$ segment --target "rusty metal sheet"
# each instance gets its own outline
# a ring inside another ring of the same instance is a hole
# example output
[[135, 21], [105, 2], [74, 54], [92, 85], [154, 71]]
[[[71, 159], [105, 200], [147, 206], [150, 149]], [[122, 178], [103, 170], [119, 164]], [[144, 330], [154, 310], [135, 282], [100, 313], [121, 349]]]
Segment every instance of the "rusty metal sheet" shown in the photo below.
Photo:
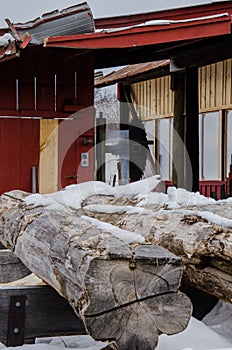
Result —
[[142, 77], [143, 77], [145, 73], [152, 72], [159, 69], [159, 68], [168, 67], [170, 62], [170, 60], [163, 60], [161, 61], [149, 62], [127, 66], [117, 71], [112, 72], [102, 77], [96, 78], [95, 81], [95, 87], [101, 87], [109, 85], [112, 85], [121, 82], [130, 81], [131, 79], [129, 78]]

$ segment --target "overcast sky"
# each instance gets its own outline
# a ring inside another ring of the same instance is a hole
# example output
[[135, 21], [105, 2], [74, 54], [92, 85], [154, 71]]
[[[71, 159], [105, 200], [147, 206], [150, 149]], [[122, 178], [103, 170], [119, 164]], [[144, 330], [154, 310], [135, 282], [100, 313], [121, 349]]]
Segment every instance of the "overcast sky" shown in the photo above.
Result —
[[[192, 4], [209, 3], [211, 0], [87, 0], [93, 12], [95, 18], [120, 15], [132, 13], [147, 12], [166, 8], [188, 6]], [[31, 20], [46, 12], [56, 9], [62, 9], [69, 6], [84, 2], [79, 0], [40, 0], [36, 1], [30, 0], [0, 0], [0, 27], [5, 27], [6, 25], [4, 19], [7, 18], [14, 22], [21, 22]]]

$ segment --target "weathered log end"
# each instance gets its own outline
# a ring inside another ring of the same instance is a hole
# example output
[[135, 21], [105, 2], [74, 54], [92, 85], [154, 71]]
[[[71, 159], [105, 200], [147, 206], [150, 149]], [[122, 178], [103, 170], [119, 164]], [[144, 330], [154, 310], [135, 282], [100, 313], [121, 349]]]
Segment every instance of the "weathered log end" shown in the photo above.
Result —
[[89, 297], [88, 304], [84, 303], [80, 312], [84, 317], [84, 321], [87, 331], [97, 340], [103, 340], [112, 339], [117, 341], [118, 350], [133, 349], [154, 350], [158, 341], [158, 335], [164, 333], [169, 335], [179, 333], [185, 329], [189, 321], [192, 311], [192, 306], [190, 301], [185, 295], [178, 292], [180, 281], [182, 274], [182, 267], [180, 259], [163, 248], [149, 245], [140, 245], [134, 248], [132, 256], [129, 260], [122, 255], [122, 250], [120, 250], [117, 258], [114, 251], [114, 259], [108, 260], [92, 260], [86, 278], [86, 290]]

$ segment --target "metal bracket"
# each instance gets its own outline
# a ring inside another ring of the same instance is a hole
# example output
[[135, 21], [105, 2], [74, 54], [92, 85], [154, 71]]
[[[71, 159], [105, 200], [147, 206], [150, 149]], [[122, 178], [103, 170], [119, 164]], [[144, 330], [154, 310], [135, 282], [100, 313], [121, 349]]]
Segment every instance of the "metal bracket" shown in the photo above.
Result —
[[24, 337], [25, 317], [25, 309], [26, 297], [25, 295], [21, 295], [19, 296], [12, 296], [10, 297], [10, 301], [8, 319], [7, 343], [7, 346], [18, 346], [23, 345], [24, 341]]

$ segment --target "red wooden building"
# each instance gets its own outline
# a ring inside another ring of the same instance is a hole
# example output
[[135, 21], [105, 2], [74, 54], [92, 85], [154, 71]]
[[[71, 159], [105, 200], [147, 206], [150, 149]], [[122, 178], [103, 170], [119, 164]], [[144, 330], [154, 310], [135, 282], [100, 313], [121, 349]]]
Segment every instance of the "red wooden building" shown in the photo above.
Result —
[[[94, 24], [97, 31], [93, 32], [93, 25], [82, 31], [72, 27], [71, 32], [63, 32], [53, 31], [46, 36], [44, 48], [36, 35], [35, 44], [32, 43], [34, 29], [39, 27], [39, 23], [32, 23], [32, 29], [10, 24], [11, 31], [16, 37], [16, 46], [10, 51], [15, 59], [4, 61], [9, 58], [7, 49], [3, 52], [0, 66], [1, 80], [0, 115], [9, 117], [2, 119], [4, 134], [1, 139], [0, 161], [3, 165], [0, 176], [1, 192], [13, 188], [31, 189], [31, 166], [40, 166], [41, 191], [47, 191], [57, 189], [69, 183], [85, 181], [94, 178], [94, 158], [90, 150], [93, 140], [94, 114], [91, 107], [87, 111], [85, 107], [93, 106], [93, 75], [94, 69], [165, 59], [172, 59], [172, 84], [176, 98], [178, 111], [185, 109], [186, 121], [184, 128], [177, 131], [185, 141], [189, 157], [189, 162], [180, 161], [177, 171], [192, 174], [190, 183], [186, 183], [185, 187], [190, 190], [198, 190], [199, 185], [198, 78], [197, 68], [232, 57], [231, 32], [231, 24], [232, 6], [230, 1], [212, 2], [208, 4], [177, 9], [95, 20]], [[65, 17], [63, 13], [55, 13], [44, 17], [41, 23], [52, 16], [53, 26], [56, 18]], [[47, 143], [49, 156], [39, 159], [41, 148], [45, 153]], [[178, 157], [182, 152], [177, 142], [174, 157]], [[82, 12], [83, 4], [78, 8], [71, 8], [70, 12]], [[185, 85], [184, 92], [177, 87], [184, 80]], [[87, 8], [87, 17], [93, 24], [90, 10]], [[180, 117], [175, 108], [174, 119]], [[73, 122], [69, 118], [64, 122], [62, 121], [72, 114]], [[76, 19], [75, 24], [82, 22]], [[84, 111], [74, 115], [79, 110]], [[14, 121], [8, 118], [14, 116]], [[19, 51], [20, 57], [16, 58]], [[47, 180], [47, 185], [43, 187]]]
[[[27, 191], [37, 190], [40, 183], [40, 191], [45, 192], [54, 191], [69, 184], [88, 180], [93, 179], [93, 162], [92, 155], [89, 151], [92, 143], [84, 144], [85, 136], [93, 141], [94, 112], [93, 107], [93, 77], [94, 63], [92, 53], [82, 50], [78, 51], [49, 48], [43, 48], [43, 42], [45, 35], [61, 33], [93, 32], [94, 28], [94, 22], [89, 6], [85, 3], [61, 11], [57, 11], [44, 15], [40, 18], [25, 24], [13, 24], [8, 20], [10, 29], [1, 31], [2, 37], [8, 40], [1, 46], [0, 69], [0, 161], [1, 166], [0, 177], [0, 193], [13, 189], [21, 189]], [[81, 153], [88, 154], [89, 160], [87, 166], [81, 166]]]

